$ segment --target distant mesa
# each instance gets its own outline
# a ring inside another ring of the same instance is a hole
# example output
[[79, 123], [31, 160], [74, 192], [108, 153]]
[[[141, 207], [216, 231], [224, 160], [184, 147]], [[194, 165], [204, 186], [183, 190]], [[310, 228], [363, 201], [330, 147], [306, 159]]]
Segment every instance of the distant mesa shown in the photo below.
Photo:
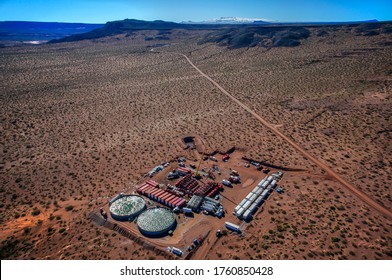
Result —
[[185, 22], [181, 23], [188, 24], [266, 24], [270, 23], [270, 20], [258, 18], [252, 18], [232, 17], [219, 17], [221, 18], [217, 18], [204, 21], [196, 22], [189, 21]]
[[316, 36], [321, 37], [327, 36], [331, 31], [352, 29], [350, 30], [358, 36], [375, 36], [381, 34], [387, 34], [392, 33], [392, 22], [386, 22], [368, 21], [370, 22], [340, 23], [318, 23], [286, 24], [278, 23], [259, 26], [252, 25], [248, 26], [240, 27], [223, 28], [212, 32], [199, 41], [199, 44], [211, 43], [215, 43], [220, 46], [225, 46], [232, 49], [247, 47], [255, 47], [257, 46], [269, 48], [278, 47], [293, 47], [298, 46], [306, 39], [311, 36], [313, 30]]
[[226, 46], [232, 49], [246, 47], [253, 47], [257, 46], [266, 47], [292, 47], [300, 45], [300, 41], [309, 37], [311, 33], [307, 28], [303, 27], [278, 26], [270, 27], [265, 26], [263, 27], [254, 27], [238, 28], [226, 29], [213, 32], [205, 36], [198, 44], [211, 43], [216, 43], [221, 46]]
[[[122, 34], [130, 34], [135, 31], [142, 30], [169, 30], [183, 27], [183, 25], [178, 23], [162, 21], [162, 20], [151, 21], [147, 21], [132, 19], [126, 19], [124, 20], [114, 21], [108, 22], [102, 27], [83, 34], [78, 34], [63, 38], [50, 41], [49, 43], [69, 42], [76, 41], [91, 39], [96, 39], [111, 36]], [[165, 39], [163, 35], [160, 39]]]
[[198, 30], [211, 31], [198, 41], [199, 44], [212, 43], [232, 49], [257, 46], [266, 48], [281, 47], [294, 47], [298, 46], [311, 35], [314, 30], [316, 36], [321, 37], [327, 36], [331, 30], [346, 29], [351, 29], [353, 33], [359, 36], [375, 36], [381, 34], [385, 34], [392, 33], [392, 26], [391, 22], [377, 22], [372, 21], [362, 22], [338, 23], [286, 23], [268, 22], [258, 19], [253, 19], [229, 17], [214, 20], [201, 23], [182, 23], [168, 22], [160, 20], [152, 21], [147, 21], [132, 19], [128, 19], [109, 22], [100, 28], [95, 29], [85, 33], [73, 35], [59, 39], [49, 41], [49, 43], [69, 42], [76, 41], [94, 39], [123, 34], [127, 37], [132, 35], [135, 31], [146, 30], [155, 30], [159, 31], [157, 35], [153, 36], [146, 36], [144, 41], [170, 41], [171, 30], [175, 29]]

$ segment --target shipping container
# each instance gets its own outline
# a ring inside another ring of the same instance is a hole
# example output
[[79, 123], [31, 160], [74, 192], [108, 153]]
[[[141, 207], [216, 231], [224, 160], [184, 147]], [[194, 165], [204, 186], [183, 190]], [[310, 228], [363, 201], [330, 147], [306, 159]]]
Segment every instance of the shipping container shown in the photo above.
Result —
[[159, 198], [162, 202], [164, 200], [164, 196], [165, 197], [169, 194], [167, 192], [163, 192], [163, 193], [159, 195]]
[[156, 194], [162, 191], [161, 189], [153, 187], [153, 192]]
[[164, 199], [168, 201], [176, 197], [174, 194], [169, 194], [169, 196]]
[[262, 192], [263, 190], [264, 189], [259, 187], [256, 192], [255, 192], [257, 196], [261, 196], [260, 195]]
[[158, 192], [160, 189], [150, 186], [150, 188], [148, 190], [151, 194], [154, 193]]
[[216, 203], [209, 201], [204, 201], [203, 204], [211, 205], [215, 207], [216, 206], [219, 204], [215, 202]]
[[259, 187], [263, 185], [263, 184], [266, 180], [267, 179], [262, 179], [264, 180], [261, 180], [258, 184]]
[[178, 200], [173, 203], [174, 207], [181, 207], [179, 206], [181, 201], [182, 200]]
[[158, 198], [163, 194], [166, 193], [162, 190], [159, 190], [159, 191], [155, 193], [155, 197]]
[[243, 214], [246, 210], [245, 208], [241, 208], [236, 212], [236, 216], [239, 218], [241, 218]]
[[177, 170], [181, 171], [187, 174], [191, 173], [191, 170], [187, 168], [182, 167], [178, 167]]
[[251, 214], [250, 210], [248, 210], [244, 212], [243, 217], [244, 220], [248, 220], [251, 216]]
[[142, 190], [145, 191], [149, 191], [150, 190], [151, 191], [157, 189], [148, 184], [146, 184], [146, 187]]
[[252, 203], [257, 199], [258, 195], [257, 194], [253, 194], [250, 198], [249, 201], [253, 202]]
[[167, 192], [163, 190], [161, 190], [161, 192], [159, 194], [160, 197], [165, 196], [163, 195], [167, 194]]
[[138, 191], [142, 192], [144, 190], [150, 186], [151, 185], [145, 184], [144, 185], [138, 188]]
[[175, 183], [175, 186], [179, 186], [185, 178], [184, 176], [183, 178], [182, 178]]
[[173, 205], [176, 206], [182, 199], [183, 198], [177, 197], [176, 198], [173, 202]]
[[153, 190], [150, 194], [150, 198], [156, 199], [154, 198], [156, 198], [156, 194], [161, 190], [158, 189]]
[[259, 206], [261, 206], [263, 202], [263, 198], [264, 197], [260, 196], [256, 199], [255, 203]]
[[171, 193], [167, 192], [165, 192], [161, 197], [162, 200], [165, 200], [172, 195]]
[[248, 200], [248, 199], [245, 198], [238, 204], [242, 207]]
[[172, 206], [175, 206], [177, 201], [179, 200], [179, 198], [175, 196], [174, 198], [169, 201]]
[[253, 203], [251, 201], [247, 201], [243, 206], [243, 207], [245, 210], [249, 208], [249, 206]]
[[142, 190], [144, 191], [142, 191], [145, 195], [150, 194], [153, 190], [157, 190], [156, 189], [149, 185], [147, 185], [147, 187]]
[[181, 201], [177, 204], [179, 208], [180, 206], [180, 208], [186, 205], [186, 200], [185, 199], [181, 199]]
[[206, 205], [210, 205], [214, 207], [218, 207], [219, 205], [220, 204], [208, 201], [203, 201], [203, 204]]
[[266, 200], [268, 198], [269, 194], [269, 192], [267, 188], [266, 190], [264, 190], [262, 194], [261, 193], [261, 197], [264, 199], [262, 200]]
[[210, 212], [215, 212], [216, 210], [216, 208], [209, 205], [204, 205], [200, 208], [203, 210], [206, 210]]
[[167, 192], [168, 193], [166, 193], [160, 198], [164, 201], [167, 201], [172, 195], [172, 194]]
[[253, 192], [249, 193], [246, 197], [247, 200], [248, 198], [248, 201], [253, 194], [251, 193]]
[[267, 187], [269, 183], [269, 181], [265, 181], [262, 185], [263, 188]]
[[161, 191], [161, 189], [153, 187], [151, 187], [151, 189], [150, 193], [152, 194], [159, 193], [157, 192]]
[[254, 192], [255, 194], [258, 189], [258, 186], [257, 186], [252, 190], [253, 194]]
[[175, 196], [171, 197], [168, 201], [167, 199], [167, 206], [172, 207], [173, 205], [173, 203], [177, 198]]
[[257, 211], [258, 205], [256, 202], [254, 203], [250, 206], [248, 210], [249, 210], [252, 215]]
[[170, 197], [166, 200], [170, 201], [174, 201], [173, 200], [177, 199], [177, 196], [176, 196], [172, 194], [170, 195], [172, 196], [168, 196]]
[[238, 205], [234, 208], [234, 212], [237, 212], [241, 207], [242, 206]]
[[160, 187], [159, 186], [159, 185], [156, 181], [152, 180], [148, 180], [146, 183], [156, 188]]
[[206, 197], [204, 199], [205, 201], [209, 201], [215, 203], [219, 203], [219, 202], [212, 198]]

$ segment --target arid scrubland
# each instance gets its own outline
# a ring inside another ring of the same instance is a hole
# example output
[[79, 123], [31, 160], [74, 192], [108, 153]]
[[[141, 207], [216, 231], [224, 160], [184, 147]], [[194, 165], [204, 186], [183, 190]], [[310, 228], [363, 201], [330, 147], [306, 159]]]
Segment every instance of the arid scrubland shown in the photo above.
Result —
[[168, 149], [177, 138], [189, 135], [197, 135], [204, 139], [211, 150], [225, 151], [234, 146], [248, 157], [279, 166], [297, 168], [305, 171], [283, 178], [288, 195], [279, 201], [282, 207], [270, 202], [248, 227], [248, 234], [241, 241], [235, 236], [224, 237], [212, 248], [222, 248], [233, 242], [233, 250], [220, 256], [217, 249], [209, 258], [370, 258], [391, 258], [391, 221], [375, 212], [337, 183], [328, 179], [322, 171], [236, 105], [196, 72], [178, 52], [187, 54], [196, 65], [227, 90], [357, 187], [386, 207], [392, 210], [391, 169], [391, 45], [391, 35], [360, 37], [342, 29], [320, 37], [314, 34], [296, 48], [244, 48], [233, 50], [211, 44], [196, 44], [203, 31], [180, 31], [171, 34], [170, 46], [154, 47], [155, 40], [146, 42], [143, 38], [156, 34], [151, 31], [139, 32], [132, 35], [69, 43], [0, 49], [1, 148], [2, 152], [0, 166], [1, 258], [99, 259], [108, 258], [146, 259], [157, 257], [132, 241], [104, 228], [99, 228], [86, 218], [89, 211], [117, 193], [127, 189], [147, 171], [162, 161], [185, 153], [177, 144]]
[[[392, 209], [392, 191], [389, 186], [391, 181], [391, 124], [392, 109], [391, 102], [391, 84], [392, 48], [387, 44], [391, 39], [391, 35], [381, 35], [373, 37], [356, 36], [347, 31], [340, 30], [324, 37], [314, 35], [304, 41], [300, 47], [288, 48], [259, 49], [255, 48], [233, 50], [229, 53], [223, 48], [215, 46], [208, 46], [192, 53], [192, 57], [198, 66], [231, 93], [301, 145], [318, 158], [322, 160], [359, 188], [371, 195], [387, 208]], [[258, 145], [259, 150], [251, 150], [252, 156], [262, 160], [270, 160], [265, 154], [265, 147]]]

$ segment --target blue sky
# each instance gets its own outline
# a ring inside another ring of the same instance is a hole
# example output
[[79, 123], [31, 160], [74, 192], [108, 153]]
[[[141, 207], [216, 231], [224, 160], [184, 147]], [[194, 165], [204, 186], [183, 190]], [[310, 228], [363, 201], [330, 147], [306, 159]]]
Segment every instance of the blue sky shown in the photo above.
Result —
[[0, 21], [9, 20], [44, 21], [98, 23], [104, 23], [108, 21], [130, 18], [149, 20], [159, 19], [178, 22], [190, 20], [199, 21], [226, 16], [231, 16], [255, 18], [262, 18], [279, 21], [349, 21], [375, 19], [382, 20], [392, 20], [392, 0], [367, 1], [359, 0], [272, 0], [199, 0], [115, 0], [0, 0]]

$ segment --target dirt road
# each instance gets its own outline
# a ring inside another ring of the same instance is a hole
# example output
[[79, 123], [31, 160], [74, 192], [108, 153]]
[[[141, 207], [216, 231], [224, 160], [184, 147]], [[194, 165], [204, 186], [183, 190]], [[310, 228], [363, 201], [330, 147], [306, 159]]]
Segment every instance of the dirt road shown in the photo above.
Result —
[[346, 181], [342, 178], [334, 171], [325, 164], [314, 157], [288, 137], [281, 132], [276, 127], [269, 123], [256, 113], [228, 92], [210, 77], [204, 73], [196, 66], [193, 63], [186, 55], [179, 53], [179, 55], [183, 56], [193, 68], [195, 68], [201, 75], [207, 79], [212, 83], [223, 93], [245, 110], [251, 114], [265, 126], [288, 143], [303, 155], [321, 168], [354, 193], [358, 197], [370, 206], [376, 210], [390, 219], [392, 219], [392, 212], [381, 205], [364, 193]]
[[209, 236], [204, 241], [202, 245], [201, 246], [192, 257], [191, 259], [194, 260], [205, 260], [208, 253], [211, 250], [212, 246], [216, 243], [217, 239], [216, 235], [215, 234], [216, 229], [214, 232], [210, 232]]

